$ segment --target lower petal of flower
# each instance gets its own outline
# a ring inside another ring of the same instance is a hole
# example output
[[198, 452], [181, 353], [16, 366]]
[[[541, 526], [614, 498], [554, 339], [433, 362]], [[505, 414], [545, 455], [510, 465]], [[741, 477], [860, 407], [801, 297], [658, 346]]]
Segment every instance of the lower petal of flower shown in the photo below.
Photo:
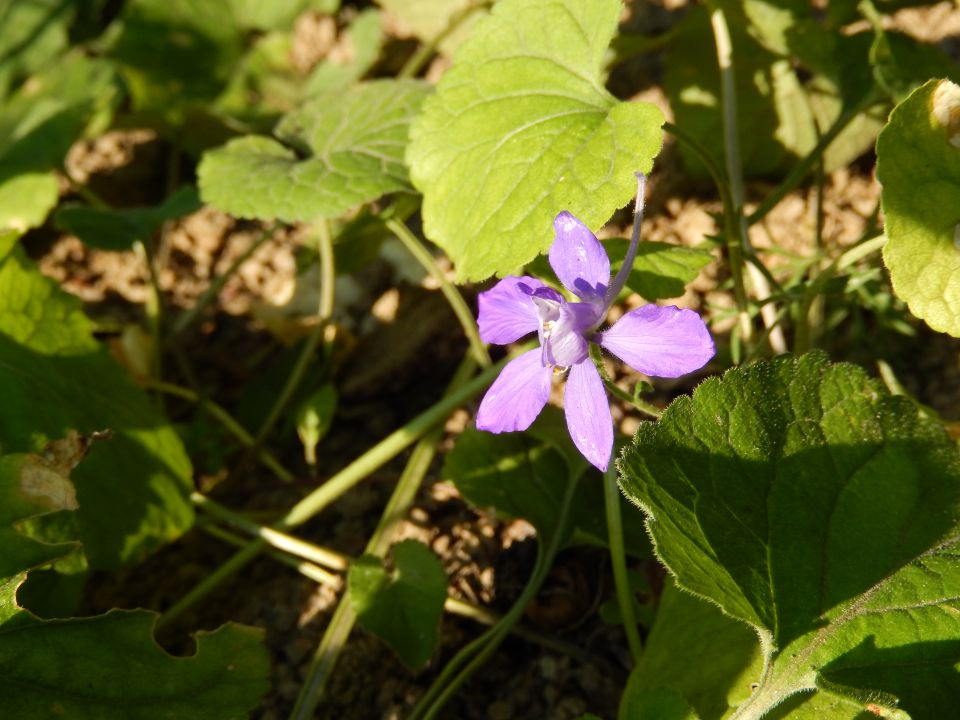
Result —
[[551, 385], [552, 369], [543, 366], [541, 359], [541, 350], [537, 348], [529, 351], [509, 362], [488, 390], [481, 403], [476, 418], [476, 425], [478, 429], [496, 433], [525, 430], [529, 427], [539, 414], [549, 398]]
[[598, 343], [639, 372], [652, 376], [674, 378], [694, 371], [704, 366], [715, 355], [715, 346], [706, 325], [698, 314], [690, 310], [669, 306], [663, 307], [651, 304], [633, 310], [625, 315], [612, 327], [602, 333]]
[[570, 371], [565, 389], [564, 404], [567, 426], [574, 444], [589, 462], [602, 471], [606, 471], [612, 451], [613, 443], [613, 426], [609, 403], [602, 381], [597, 370], [591, 362], [586, 361], [573, 366]]

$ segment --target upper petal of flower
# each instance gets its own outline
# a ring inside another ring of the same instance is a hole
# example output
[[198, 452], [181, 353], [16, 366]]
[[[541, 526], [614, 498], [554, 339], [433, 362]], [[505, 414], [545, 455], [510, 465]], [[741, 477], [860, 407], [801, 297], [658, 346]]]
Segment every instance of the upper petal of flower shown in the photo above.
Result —
[[587, 361], [573, 366], [570, 371], [565, 390], [564, 403], [567, 426], [574, 444], [589, 462], [602, 471], [606, 471], [612, 451], [613, 443], [613, 426], [609, 403], [599, 373], [591, 362]]
[[534, 349], [523, 354], [508, 363], [488, 390], [481, 403], [476, 418], [476, 428], [495, 433], [523, 430], [527, 429], [537, 417], [549, 398], [552, 370], [542, 365], [540, 349]]
[[560, 295], [535, 278], [524, 276], [511, 276], [503, 279], [488, 291], [481, 293], [478, 298], [479, 313], [478, 320], [480, 336], [483, 341], [501, 345], [511, 343], [540, 328], [540, 319], [532, 297], [535, 293], [559, 303], [562, 299]]
[[610, 262], [604, 248], [591, 231], [578, 218], [565, 211], [558, 214], [554, 221], [555, 233], [555, 240], [549, 252], [549, 261], [555, 273], [565, 287], [583, 300], [603, 300], [610, 281]]
[[610, 328], [601, 334], [599, 344], [617, 356], [639, 372], [653, 376], [674, 378], [694, 371], [705, 365], [715, 355], [715, 346], [706, 325], [697, 313], [674, 306], [662, 307], [650, 304], [629, 312]]

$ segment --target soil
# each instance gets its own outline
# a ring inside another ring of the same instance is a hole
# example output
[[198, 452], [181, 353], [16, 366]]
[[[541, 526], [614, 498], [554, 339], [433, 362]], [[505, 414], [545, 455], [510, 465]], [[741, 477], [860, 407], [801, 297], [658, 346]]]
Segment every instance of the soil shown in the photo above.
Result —
[[[394, 429], [437, 400], [466, 348], [459, 326], [435, 285], [390, 244], [359, 275], [338, 279], [333, 367], [342, 403], [332, 430], [321, 446], [321, 477], [310, 475], [289, 422], [271, 438], [271, 447], [289, 467], [300, 468], [296, 482], [284, 486], [254, 464], [224, 455], [215, 429], [192, 449], [199, 487], [232, 508], [252, 510], [265, 520], [276, 515]], [[523, 622], [529, 627], [576, 645], [586, 657], [573, 657], [512, 635], [448, 706], [443, 717], [482, 720], [526, 718], [574, 719], [586, 712], [613, 718], [629, 666], [622, 629], [602, 623], [596, 609], [612, 596], [612, 582], [603, 552], [580, 548], [566, 551]], [[303, 265], [303, 231], [276, 231], [237, 271], [201, 318], [178, 342], [189, 351], [192, 379], [168, 357], [174, 381], [197, 384], [236, 415], [257, 417], [256, 391], [274, 387], [297, 341], [310, 331], [310, 316], [316, 305], [315, 267]], [[233, 620], [265, 628], [272, 664], [272, 688], [252, 717], [271, 720], [288, 716], [313, 653], [341, 594], [269, 558], [260, 558], [159, 639], [173, 651], [189, 651], [188, 632]], [[503, 521], [468, 506], [443, 476], [437, 459], [398, 535], [425, 541], [443, 561], [451, 596], [500, 613], [511, 607], [532, 567], [535, 541], [525, 521]], [[142, 373], [149, 340], [143, 329], [150, 284], [142, 259], [133, 252], [101, 252], [47, 229], [28, 240], [42, 270], [81, 299], [118, 356], [134, 373]], [[473, 620], [445, 615], [438, 648], [425, 671], [411, 672], [379, 640], [356, 628], [339, 659], [318, 717], [341, 720], [403, 719], [452, 654], [484, 630]], [[166, 316], [173, 318], [194, 304], [215, 277], [225, 272], [265, 230], [206, 208], [162, 229], [153, 247]], [[858, 333], [845, 327], [824, 340], [837, 359], [886, 358], [907, 390], [950, 420], [960, 420], [960, 343], [912, 321], [909, 336], [884, 328]], [[83, 610], [97, 613], [115, 605], [164, 609], [229, 556], [232, 548], [197, 529], [134, 569], [93, 578]], [[147, 130], [115, 131], [75, 147], [68, 162], [72, 176], [115, 205], [132, 206], [156, 201], [169, 148]], [[694, 246], [715, 232], [719, 203], [676, 171], [678, 161], [668, 144], [651, 177], [644, 238]], [[401, 455], [296, 533], [305, 539], [352, 556], [360, 554], [407, 459]], [[880, 190], [867, 160], [826, 177], [823, 190], [823, 241], [831, 257], [862, 236], [876, 213]], [[817, 189], [808, 185], [790, 194], [750, 234], [757, 249], [773, 247], [802, 258], [813, 253]], [[719, 318], [733, 306], [727, 278], [716, 261], [673, 303], [699, 310], [712, 319], [721, 346], [731, 322]], [[939, 6], [909, 10], [895, 16], [900, 28], [932, 33], [958, 19]], [[299, 32], [336, 49], [336, 27], [306, 18]], [[646, 12], [648, 27], [661, 32], [682, 3], [663, 2]], [[697, 379], [657, 383], [652, 400], [663, 406]], [[441, 448], [446, 448], [471, 420], [473, 405], [451, 416]], [[614, 417], [622, 432], [631, 436], [642, 418], [632, 409], [615, 402]], [[167, 408], [175, 421], [197, 422], [194, 407], [170, 401]], [[628, 389], [641, 378], [611, 364], [619, 384]], [[635, 560], [634, 568], [657, 580], [661, 571], [651, 560]], [[771, 188], [759, 183], [748, 188], [752, 208]], [[857, 343], [885, 343], [883, 350], [858, 353]], [[303, 50], [298, 60], [306, 67], [323, 56]], [[666, 100], [653, 89], [643, 97], [665, 108]], [[644, 302], [632, 296], [610, 318]], [[622, 235], [625, 227], [612, 227], [607, 233]]]

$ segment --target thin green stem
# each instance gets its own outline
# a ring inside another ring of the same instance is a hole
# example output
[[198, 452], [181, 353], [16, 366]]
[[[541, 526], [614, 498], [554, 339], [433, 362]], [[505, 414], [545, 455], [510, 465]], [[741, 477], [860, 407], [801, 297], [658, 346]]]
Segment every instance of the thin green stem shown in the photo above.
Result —
[[820, 297], [827, 283], [840, 272], [873, 253], [882, 249], [888, 240], [884, 234], [867, 240], [856, 245], [845, 252], [824, 269], [820, 271], [814, 280], [808, 284], [800, 301], [797, 326], [798, 334], [795, 340], [794, 351], [799, 354], [807, 350], [807, 335], [801, 329], [808, 325], [808, 316], [815, 300]]
[[[504, 358], [382, 440], [369, 450], [333, 476], [291, 508], [281, 519], [271, 526], [275, 529], [284, 531], [302, 524], [323, 510], [331, 503], [415, 442], [452, 412], [484, 390], [514, 355]], [[157, 624], [164, 625], [171, 623], [253, 559], [267, 546], [264, 540], [256, 538], [216, 569], [162, 615]], [[530, 349], [525, 346], [520, 351]]]
[[[528, 604], [535, 597], [547, 575], [560, 548], [563, 536], [562, 529], [566, 526], [579, 478], [570, 475], [561, 501], [556, 520], [556, 529], [544, 548], [542, 541], [538, 548], [537, 561], [532, 575], [522, 594], [499, 623], [482, 636], [463, 649], [447, 665], [444, 670], [411, 713], [409, 720], [433, 720], [466, 680], [484, 664], [519, 620]], [[462, 670], [458, 670], [461, 665], [465, 665]]]
[[635, 614], [633, 595], [628, 578], [619, 491], [616, 477], [617, 473], [615, 464], [612, 464], [604, 474], [604, 492], [609, 548], [617, 599], [630, 651], [635, 665], [639, 662], [643, 651]]
[[[202, 397], [193, 390], [169, 383], [148, 378], [140, 381], [142, 386], [179, 397], [198, 404], [213, 417], [220, 422], [222, 426], [248, 448], [254, 448], [254, 439], [250, 433], [220, 405], [211, 400]], [[259, 448], [256, 454], [261, 463], [273, 472], [277, 478], [284, 482], [293, 482], [295, 478], [293, 474], [287, 470], [271, 452], [264, 448]]]
[[[322, 585], [338, 590], [342, 588], [343, 582], [341, 576], [327, 570], [314, 563], [300, 560], [280, 550], [270, 550], [265, 553], [273, 559], [297, 570], [306, 577]], [[198, 524], [201, 530], [219, 539], [236, 546], [243, 546], [247, 542], [244, 538], [207, 521]]]
[[320, 260], [319, 279], [319, 299], [316, 325], [307, 340], [284, 386], [262, 424], [255, 438], [255, 448], [259, 448], [279, 420], [302, 380], [325, 333], [333, 312], [334, 304], [335, 271], [334, 254], [329, 222], [321, 219], [315, 226]]
[[[555, 637], [518, 625], [511, 630], [513, 634], [543, 647], [569, 656], [585, 664], [596, 666], [602, 664], [602, 660], [584, 651], [576, 645]], [[342, 589], [343, 581], [341, 576], [330, 572], [315, 564], [278, 550], [269, 550], [266, 554], [273, 559], [298, 571], [305, 577], [319, 584], [338, 590]], [[444, 604], [444, 610], [448, 613], [469, 619], [486, 626], [493, 626], [501, 619], [499, 615], [483, 607], [448, 596]], [[247, 542], [244, 538], [209, 522], [200, 522], [199, 528], [214, 537], [236, 546], [242, 546]], [[339, 557], [341, 562], [346, 566], [354, 559], [327, 548], [322, 548], [325, 552]]]
[[413, 78], [421, 71], [442, 42], [458, 28], [477, 10], [492, 5], [492, 0], [483, 0], [470, 4], [451, 16], [446, 27], [435, 37], [426, 44], [420, 46], [416, 51], [406, 62], [399, 72], [397, 77], [401, 79]]
[[385, 220], [386, 226], [401, 242], [413, 256], [436, 281], [461, 325], [470, 346], [474, 359], [480, 367], [487, 367], [492, 363], [484, 342], [480, 337], [473, 314], [460, 293], [446, 277], [429, 251], [409, 229], [405, 224], [395, 219], [390, 218]]
[[277, 225], [273, 224], [267, 228], [264, 228], [260, 234], [246, 250], [221, 274], [216, 277], [198, 298], [193, 306], [178, 316], [172, 324], [171, 330], [174, 335], [182, 334], [186, 329], [190, 327], [200, 314], [220, 292], [226, 283], [276, 231]]
[[193, 492], [190, 497], [193, 503], [208, 514], [249, 534], [263, 539], [267, 544], [276, 549], [304, 559], [321, 566], [340, 571], [346, 570], [347, 564], [342, 555], [330, 552], [321, 547], [248, 519], [242, 515], [223, 506], [198, 492]]
[[827, 131], [821, 135], [817, 144], [810, 153], [794, 166], [778, 187], [766, 197], [760, 205], [747, 219], [747, 224], [752, 225], [763, 219], [770, 211], [802, 182], [817, 165], [827, 148], [855, 117], [868, 110], [879, 102], [879, 98], [872, 94], [868, 94], [865, 98], [848, 110], [842, 112]]
[[[732, 44], [724, 11], [719, 4], [710, 4], [710, 19], [717, 50], [717, 56], [721, 77], [721, 96], [726, 172], [729, 185], [734, 214], [726, 219], [728, 258], [731, 266], [742, 266], [744, 256], [752, 253], [744, 214], [745, 192], [741, 162], [737, 116], [737, 106]], [[743, 290], [744, 305], [738, 302], [740, 335], [749, 348], [753, 332], [752, 322], [745, 303], [746, 294]], [[754, 285], [758, 285], [756, 273], [751, 273]]]
[[[366, 547], [366, 553], [382, 558], [386, 556], [393, 539], [397, 525], [406, 515], [437, 452], [437, 445], [442, 436], [442, 427], [430, 432], [417, 443]], [[291, 720], [308, 720], [313, 717], [327, 682], [335, 667], [337, 660], [357, 617], [346, 597], [343, 597], [314, 655], [291, 716]], [[450, 383], [446, 395], [450, 394], [465, 383], [476, 369], [476, 362], [468, 356], [461, 364]]]
[[604, 366], [601, 354], [596, 345], [590, 345], [589, 350], [590, 356], [599, 373], [602, 380], [609, 392], [622, 401], [631, 405], [639, 411], [655, 419], [659, 419], [662, 414], [661, 410], [652, 404], [646, 402], [635, 396], [632, 396], [617, 386], [608, 375]]

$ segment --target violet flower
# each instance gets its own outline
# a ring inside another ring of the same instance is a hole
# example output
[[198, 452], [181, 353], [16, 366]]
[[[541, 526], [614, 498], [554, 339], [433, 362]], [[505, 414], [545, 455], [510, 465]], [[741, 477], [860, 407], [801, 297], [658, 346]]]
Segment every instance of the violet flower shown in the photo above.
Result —
[[536, 278], [509, 276], [479, 296], [479, 331], [483, 341], [505, 346], [536, 330], [541, 347], [522, 354], [508, 363], [484, 396], [475, 421], [479, 429], [495, 433], [528, 429], [549, 399], [553, 378], [568, 372], [564, 398], [566, 422], [574, 444], [590, 463], [605, 472], [613, 448], [613, 422], [601, 376], [588, 355], [589, 342], [595, 342], [644, 375], [675, 378], [699, 369], [712, 358], [716, 350], [703, 320], [692, 310], [649, 304], [628, 312], [610, 328], [596, 332], [628, 277], [637, 248], [643, 203], [644, 176], [638, 173], [639, 186], [633, 236], [623, 265], [611, 284], [610, 262], [600, 242], [584, 224], [566, 210], [554, 220], [556, 238], [549, 252], [549, 262], [563, 286], [580, 300], [571, 302]]

